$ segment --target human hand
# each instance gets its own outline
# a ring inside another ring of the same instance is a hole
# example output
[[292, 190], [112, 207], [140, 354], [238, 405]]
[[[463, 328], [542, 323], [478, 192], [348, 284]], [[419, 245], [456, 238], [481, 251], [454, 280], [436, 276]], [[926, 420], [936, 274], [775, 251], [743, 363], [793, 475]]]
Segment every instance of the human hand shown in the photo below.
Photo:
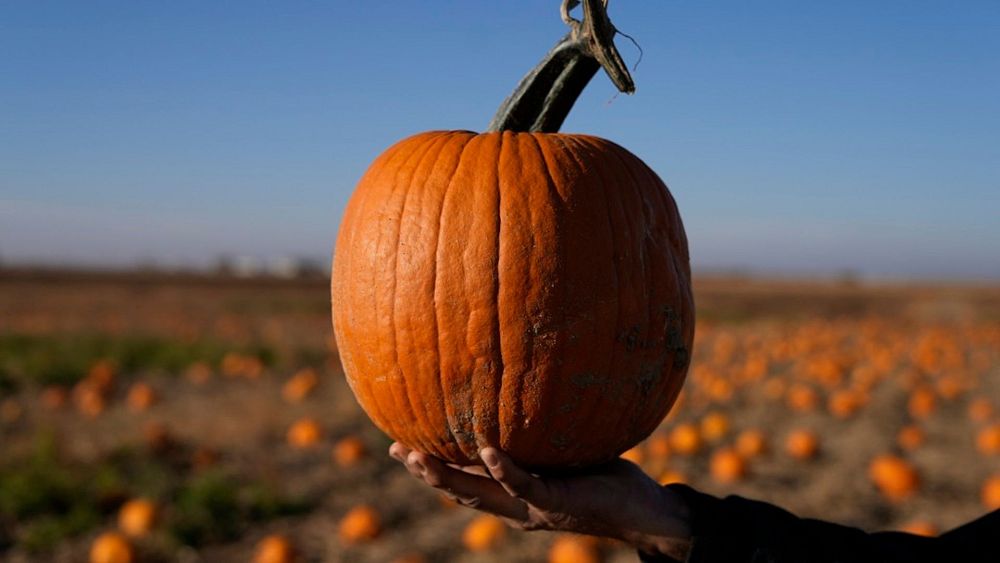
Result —
[[485, 466], [456, 466], [395, 442], [389, 449], [390, 456], [404, 464], [413, 476], [465, 506], [497, 515], [513, 527], [526, 530], [562, 531], [601, 536], [623, 540], [646, 552], [657, 553], [684, 560], [690, 547], [689, 510], [679, 495], [658, 484], [633, 463], [619, 459], [584, 473], [561, 477], [536, 476], [515, 465], [507, 455], [495, 448], [485, 448], [479, 453]]

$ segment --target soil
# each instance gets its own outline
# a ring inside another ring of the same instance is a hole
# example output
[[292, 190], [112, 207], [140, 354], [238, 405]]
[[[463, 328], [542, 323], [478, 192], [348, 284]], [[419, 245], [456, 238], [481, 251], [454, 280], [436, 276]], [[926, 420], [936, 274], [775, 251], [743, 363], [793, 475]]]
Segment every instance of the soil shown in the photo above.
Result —
[[[0, 420], [0, 459], [28, 455], [39, 432], [53, 432], [65, 457], [94, 463], [123, 445], [143, 448], [144, 430], [150, 422], [162, 422], [179, 443], [220, 452], [219, 464], [232, 473], [279, 484], [285, 494], [312, 500], [309, 512], [252, 523], [233, 541], [194, 548], [172, 545], [166, 558], [182, 561], [249, 561], [259, 540], [271, 533], [287, 534], [306, 561], [388, 562], [401, 555], [422, 554], [427, 561], [486, 562], [544, 561], [553, 534], [510, 530], [494, 550], [475, 554], [462, 547], [461, 530], [477, 513], [445, 502], [384, 454], [391, 441], [371, 425], [348, 389], [331, 343], [327, 280], [247, 280], [141, 274], [91, 274], [21, 271], [0, 275], [0, 334], [151, 334], [180, 339], [212, 338], [236, 346], [265, 342], [279, 357], [259, 378], [214, 376], [200, 385], [178, 374], [151, 370], [125, 376], [151, 384], [160, 400], [145, 412], [133, 412], [124, 401], [127, 385], [119, 385], [105, 413], [89, 418], [69, 408], [54, 411], [41, 405], [41, 386], [28, 381], [0, 398], [21, 413]], [[868, 284], [858, 282], [774, 281], [733, 278], [701, 278], [695, 285], [700, 323], [693, 366], [709, 365], [719, 338], [736, 340], [738, 359], [775, 333], [793, 334], [804, 326], [832, 327], [840, 331], [862, 330], [866, 323], [881, 322], [914, 346], [929, 331], [980, 331], [982, 340], [962, 343], [962, 354], [981, 359], [966, 381], [972, 382], [954, 399], [942, 399], [931, 416], [916, 421], [927, 433], [926, 445], [912, 452], [901, 452], [895, 444], [895, 432], [914, 419], [907, 411], [906, 365], [872, 388], [868, 404], [851, 418], [840, 420], [825, 411], [825, 394], [817, 409], [799, 413], [763, 396], [762, 383], [740, 384], [728, 402], [699, 397], [696, 379], [689, 380], [690, 394], [662, 428], [699, 419], [710, 410], [727, 414], [733, 429], [718, 445], [729, 443], [740, 428], [764, 428], [771, 442], [771, 452], [751, 462], [749, 477], [734, 484], [718, 484], [707, 471], [710, 448], [695, 456], [672, 456], [667, 460], [647, 460], [645, 467], [654, 475], [666, 468], [682, 472], [692, 486], [716, 495], [735, 494], [776, 503], [796, 513], [872, 530], [895, 529], [914, 521], [928, 521], [943, 532], [985, 513], [978, 496], [983, 479], [1000, 470], [1000, 457], [977, 453], [974, 436], [982, 424], [967, 417], [969, 401], [982, 396], [1000, 408], [1000, 288], [991, 286]], [[867, 479], [868, 465], [875, 454], [900, 452], [919, 469], [923, 482], [917, 495], [899, 504], [884, 499]], [[115, 525], [111, 514], [104, 525], [64, 541], [45, 554], [30, 554], [14, 546], [0, 552], [3, 561], [85, 561], [90, 540]], [[384, 531], [375, 541], [347, 546], [337, 536], [338, 519], [357, 504], [370, 504], [382, 515]], [[781, 439], [796, 427], [813, 429], [821, 436], [821, 453], [814, 461], [796, 462], [781, 452]], [[321, 383], [303, 402], [292, 404], [282, 399], [281, 386], [301, 367], [317, 368]], [[289, 425], [305, 416], [318, 420], [325, 432], [319, 446], [294, 450], [284, 439]], [[331, 461], [331, 445], [344, 436], [360, 436], [371, 454], [355, 467], [339, 467]], [[634, 551], [608, 541], [601, 546], [604, 561], [637, 561]], [[771, 375], [793, 381], [800, 376], [792, 363]], [[863, 345], [857, 336], [842, 341], [857, 358]]]

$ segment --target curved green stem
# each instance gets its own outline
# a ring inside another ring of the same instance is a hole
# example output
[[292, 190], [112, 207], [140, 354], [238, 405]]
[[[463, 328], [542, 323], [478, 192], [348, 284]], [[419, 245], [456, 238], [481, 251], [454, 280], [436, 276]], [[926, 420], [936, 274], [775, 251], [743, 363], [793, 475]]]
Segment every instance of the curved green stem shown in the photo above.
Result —
[[616, 31], [607, 15], [606, 5], [599, 0], [582, 0], [584, 16], [582, 22], [570, 17], [569, 12], [581, 0], [562, 0], [562, 18], [572, 28], [520, 82], [514, 91], [501, 105], [486, 131], [557, 132], [577, 99], [599, 68], [604, 68], [609, 77], [621, 92], [632, 93], [635, 89], [633, 80], [613, 42]]

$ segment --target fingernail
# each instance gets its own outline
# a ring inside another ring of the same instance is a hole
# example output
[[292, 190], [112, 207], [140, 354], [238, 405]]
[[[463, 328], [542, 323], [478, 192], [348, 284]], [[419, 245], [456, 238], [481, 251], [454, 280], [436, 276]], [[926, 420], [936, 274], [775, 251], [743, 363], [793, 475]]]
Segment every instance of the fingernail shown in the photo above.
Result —
[[481, 452], [481, 458], [488, 467], [495, 467], [499, 464], [499, 460], [497, 456], [493, 451], [485, 451]]
[[419, 462], [415, 461], [414, 460], [413, 465], [417, 470], [418, 472], [422, 474], [426, 473], [426, 469], [424, 465]]

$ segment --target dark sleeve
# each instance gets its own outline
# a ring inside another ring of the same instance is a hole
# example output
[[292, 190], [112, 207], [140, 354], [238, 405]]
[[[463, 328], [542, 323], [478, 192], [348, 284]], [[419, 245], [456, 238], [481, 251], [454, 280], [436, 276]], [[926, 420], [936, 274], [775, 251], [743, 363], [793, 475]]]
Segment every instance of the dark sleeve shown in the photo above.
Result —
[[[669, 485], [670, 489], [685, 499], [691, 510], [692, 545], [686, 563], [920, 563], [1000, 561], [1000, 509], [975, 521], [935, 538], [930, 538], [899, 532], [868, 533], [859, 529], [813, 519], [800, 518], [776, 506], [735, 496], [720, 499], [683, 485]], [[672, 559], [640, 553], [640, 560], [646, 563], [679, 563]]]

